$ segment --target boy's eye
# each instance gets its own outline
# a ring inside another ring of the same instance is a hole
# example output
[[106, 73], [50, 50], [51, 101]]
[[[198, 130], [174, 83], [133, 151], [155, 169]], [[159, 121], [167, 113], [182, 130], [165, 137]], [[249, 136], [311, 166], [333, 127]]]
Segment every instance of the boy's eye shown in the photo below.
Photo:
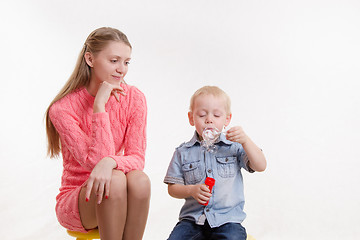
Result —
[[127, 65], [129, 65], [131, 63], [127, 61], [127, 62], [124, 63]]

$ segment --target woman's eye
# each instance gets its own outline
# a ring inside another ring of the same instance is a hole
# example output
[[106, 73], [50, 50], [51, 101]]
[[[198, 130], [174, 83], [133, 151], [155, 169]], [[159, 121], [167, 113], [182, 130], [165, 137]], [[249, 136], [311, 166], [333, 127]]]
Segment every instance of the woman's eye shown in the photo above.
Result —
[[113, 63], [116, 63], [118, 61], [115, 59], [109, 60]]
[[125, 62], [126, 65], [129, 65], [131, 63], [129, 62]]

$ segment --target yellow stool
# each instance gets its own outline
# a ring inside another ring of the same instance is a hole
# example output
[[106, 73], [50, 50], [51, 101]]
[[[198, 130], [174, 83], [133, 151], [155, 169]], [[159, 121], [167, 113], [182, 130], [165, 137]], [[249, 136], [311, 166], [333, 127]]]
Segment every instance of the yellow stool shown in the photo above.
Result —
[[245, 240], [257, 240], [255, 238], [250, 235], [247, 235], [247, 239]]
[[[78, 232], [74, 231], [67, 230], [67, 233], [71, 236], [76, 237], [76, 240], [87, 240], [100, 239], [100, 237], [98, 229], [93, 229], [95, 230], [92, 230], [87, 233]], [[247, 235], [247, 240], [256, 240], [255, 238], [250, 235]]]
[[76, 240], [85, 240], [100, 239], [100, 237], [98, 229], [93, 229], [95, 230], [90, 230], [89, 232], [85, 233], [75, 231], [67, 230], [67, 233], [71, 236], [76, 237]]

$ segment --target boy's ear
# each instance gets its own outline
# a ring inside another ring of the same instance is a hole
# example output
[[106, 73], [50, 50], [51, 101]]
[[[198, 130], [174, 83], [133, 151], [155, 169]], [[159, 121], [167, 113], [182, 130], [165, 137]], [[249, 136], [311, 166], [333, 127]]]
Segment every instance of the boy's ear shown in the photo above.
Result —
[[188, 113], [189, 122], [191, 126], [194, 126], [193, 114], [190, 110]]
[[231, 112], [229, 115], [227, 115], [225, 122], [225, 127], [227, 127], [230, 123], [232, 116]]
[[89, 67], [93, 67], [93, 57], [91, 53], [90, 52], [86, 52], [84, 56], [86, 62]]

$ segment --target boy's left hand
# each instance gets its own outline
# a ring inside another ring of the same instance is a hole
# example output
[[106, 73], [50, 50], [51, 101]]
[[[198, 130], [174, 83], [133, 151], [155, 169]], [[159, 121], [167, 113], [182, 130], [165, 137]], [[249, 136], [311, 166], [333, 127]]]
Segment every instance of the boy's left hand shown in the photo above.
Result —
[[227, 131], [226, 136], [227, 140], [240, 143], [241, 144], [245, 144], [247, 142], [248, 138], [248, 136], [247, 136], [241, 126], [236, 126], [231, 128]]

